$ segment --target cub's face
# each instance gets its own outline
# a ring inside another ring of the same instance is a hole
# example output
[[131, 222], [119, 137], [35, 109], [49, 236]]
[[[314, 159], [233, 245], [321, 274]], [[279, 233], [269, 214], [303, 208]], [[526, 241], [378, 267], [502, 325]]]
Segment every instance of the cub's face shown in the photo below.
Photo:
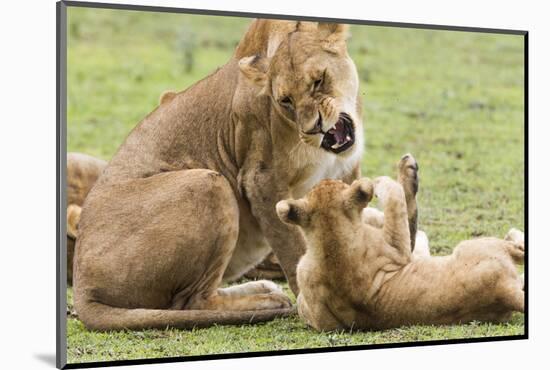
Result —
[[334, 237], [339, 238], [339, 234], [351, 233], [354, 227], [362, 224], [361, 213], [373, 196], [373, 184], [371, 180], [364, 178], [354, 181], [350, 186], [338, 180], [323, 180], [308, 193], [304, 198], [297, 200], [284, 200], [277, 203], [276, 210], [281, 221], [299, 226], [303, 229], [306, 235], [314, 236], [326, 241]]
[[272, 56], [267, 58], [261, 57], [244, 58], [240, 64], [242, 72], [262, 87], [262, 92], [270, 97], [277, 113], [292, 127], [303, 142], [314, 147], [337, 155], [346, 156], [354, 152], [354, 147], [362, 144], [362, 125], [358, 109], [357, 98], [359, 85], [356, 67], [346, 51], [346, 41], [347, 27], [336, 24], [312, 24], [302, 21], [293, 32], [289, 33], [280, 43]]

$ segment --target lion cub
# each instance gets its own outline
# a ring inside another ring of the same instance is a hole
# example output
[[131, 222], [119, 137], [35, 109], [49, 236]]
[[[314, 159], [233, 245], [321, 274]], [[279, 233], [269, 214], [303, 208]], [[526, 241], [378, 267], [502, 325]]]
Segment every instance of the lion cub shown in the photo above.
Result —
[[[298, 313], [309, 325], [318, 330], [331, 330], [352, 328], [363, 329], [381, 329], [413, 324], [447, 324], [474, 321], [502, 321], [508, 319], [513, 311], [524, 312], [524, 298], [523, 283], [516, 270], [515, 263], [523, 263], [524, 254], [523, 233], [515, 231], [506, 236], [510, 241], [494, 238], [483, 238], [461, 242], [449, 256], [411, 258], [411, 246], [405, 193], [401, 184], [386, 177], [380, 177], [372, 181], [366, 178], [354, 181], [350, 186], [340, 181], [324, 180], [302, 199], [281, 201], [277, 205], [277, 213], [282, 221], [302, 227], [307, 243], [307, 252], [301, 259], [297, 268], [297, 280], [300, 291], [298, 298]], [[384, 210], [384, 223], [380, 229], [362, 221], [362, 211], [374, 195], [377, 196]], [[413, 157], [407, 154], [400, 161], [400, 176], [416, 178], [417, 165]]]

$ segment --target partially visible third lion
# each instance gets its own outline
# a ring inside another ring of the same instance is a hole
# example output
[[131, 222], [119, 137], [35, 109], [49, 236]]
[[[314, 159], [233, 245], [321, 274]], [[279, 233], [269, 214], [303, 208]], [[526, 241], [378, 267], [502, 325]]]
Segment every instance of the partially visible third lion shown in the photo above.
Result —
[[82, 153], [71, 152], [67, 154], [67, 284], [72, 286], [73, 274], [73, 261], [75, 244], [78, 233], [78, 224], [80, 219], [81, 209], [87, 195], [107, 165], [107, 162], [102, 160]]

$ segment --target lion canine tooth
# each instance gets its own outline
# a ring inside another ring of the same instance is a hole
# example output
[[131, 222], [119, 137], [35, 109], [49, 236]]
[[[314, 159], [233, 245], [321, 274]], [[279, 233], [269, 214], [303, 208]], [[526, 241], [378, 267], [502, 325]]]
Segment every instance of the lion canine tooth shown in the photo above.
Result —
[[347, 141], [351, 141], [351, 139], [350, 135], [347, 135], [346, 138]]

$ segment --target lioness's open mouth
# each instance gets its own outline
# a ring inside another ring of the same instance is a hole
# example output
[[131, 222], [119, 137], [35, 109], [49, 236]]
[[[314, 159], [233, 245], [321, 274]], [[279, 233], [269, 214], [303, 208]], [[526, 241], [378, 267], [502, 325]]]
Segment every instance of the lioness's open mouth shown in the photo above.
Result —
[[341, 113], [336, 124], [325, 133], [321, 145], [321, 147], [328, 151], [335, 153], [340, 153], [353, 146], [355, 138], [354, 132], [354, 128], [351, 117], [345, 113]]

